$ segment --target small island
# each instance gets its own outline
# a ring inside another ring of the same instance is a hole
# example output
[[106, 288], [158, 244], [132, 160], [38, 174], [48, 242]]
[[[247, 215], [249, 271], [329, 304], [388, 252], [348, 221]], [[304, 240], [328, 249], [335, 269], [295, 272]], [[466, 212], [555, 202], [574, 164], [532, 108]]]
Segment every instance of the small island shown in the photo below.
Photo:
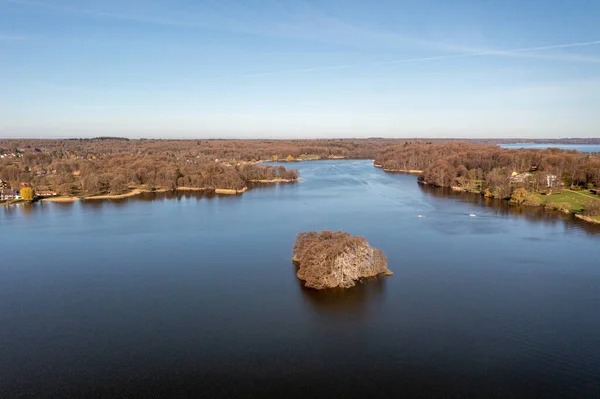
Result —
[[381, 250], [371, 247], [364, 237], [354, 236], [342, 231], [334, 232], [325, 230], [321, 232], [312, 231], [298, 234], [293, 250], [293, 259], [298, 267], [297, 277], [305, 282], [305, 286], [316, 289], [337, 288], [348, 288], [354, 286], [358, 280], [383, 274], [388, 276], [393, 274], [387, 267], [387, 258]]

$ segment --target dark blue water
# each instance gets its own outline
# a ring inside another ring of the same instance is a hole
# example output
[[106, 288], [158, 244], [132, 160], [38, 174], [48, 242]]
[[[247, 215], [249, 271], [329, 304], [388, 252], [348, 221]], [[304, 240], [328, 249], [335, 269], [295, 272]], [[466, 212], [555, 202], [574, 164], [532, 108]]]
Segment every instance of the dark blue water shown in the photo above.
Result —
[[[600, 396], [600, 229], [564, 215], [511, 207], [472, 195], [450, 193], [418, 185], [414, 176], [386, 173], [366, 161], [316, 161], [297, 164], [305, 182], [252, 189], [241, 196], [225, 197], [196, 194], [150, 194], [118, 201], [84, 201], [72, 204], [47, 203], [0, 209], [0, 398], [233, 397], [553, 397], [592, 398]], [[304, 289], [296, 277], [290, 254], [296, 233], [310, 230], [339, 229], [362, 235], [387, 253], [394, 276], [371, 281], [344, 292], [317, 292]]]
[[511, 149], [538, 149], [557, 148], [565, 150], [574, 150], [582, 152], [600, 152], [600, 145], [588, 144], [547, 144], [519, 143], [517, 144], [500, 144], [501, 147]]

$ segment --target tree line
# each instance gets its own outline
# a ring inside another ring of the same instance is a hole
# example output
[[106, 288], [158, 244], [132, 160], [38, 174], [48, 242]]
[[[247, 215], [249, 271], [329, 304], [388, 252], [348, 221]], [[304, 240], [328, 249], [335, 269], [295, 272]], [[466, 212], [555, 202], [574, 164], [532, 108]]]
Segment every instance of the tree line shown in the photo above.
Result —
[[121, 194], [127, 192], [133, 187], [147, 190], [162, 189], [170, 190], [179, 187], [240, 190], [253, 180], [295, 180], [299, 177], [296, 169], [289, 170], [282, 166], [269, 166], [255, 165], [248, 162], [228, 159], [223, 161], [216, 159], [214, 154], [205, 155], [202, 150], [192, 151], [180, 150], [174, 151], [169, 147], [160, 151], [152, 146], [132, 153], [125, 151], [119, 144], [127, 146], [129, 142], [120, 140], [107, 148], [98, 147], [96, 141], [83, 141], [75, 144], [71, 141], [54, 140], [49, 141], [50, 145], [38, 141], [28, 144], [19, 141], [18, 152], [4, 149], [4, 154], [15, 154], [0, 159], [0, 178], [16, 189], [23, 182], [28, 183], [36, 189], [50, 189], [61, 195], [91, 196], [105, 194]]
[[[589, 153], [553, 148], [543, 150], [537, 149], [506, 149], [492, 145], [453, 142], [432, 144], [410, 143], [386, 148], [374, 161], [389, 170], [421, 170], [419, 180], [424, 183], [440, 187], [451, 187], [466, 191], [480, 192], [490, 198], [509, 199], [514, 203], [530, 205], [541, 205], [541, 200], [537, 197], [529, 194], [556, 190], [562, 187], [577, 189], [600, 187], [600, 154]], [[585, 213], [596, 212], [593, 199], [587, 207]]]
[[445, 187], [457, 186], [465, 187], [477, 181], [484, 181], [484, 187], [496, 193], [498, 197], [508, 197], [511, 193], [510, 185], [512, 173], [530, 173], [535, 179], [527, 179], [520, 183], [512, 185], [515, 187], [523, 186], [537, 192], [548, 184], [548, 176], [556, 176], [564, 185], [586, 187], [591, 186], [600, 187], [600, 156], [596, 154], [584, 153], [553, 148], [544, 150], [528, 149], [504, 149], [498, 146], [466, 143], [445, 143], [437, 144], [405, 143], [404, 145], [388, 148], [375, 158], [375, 162], [387, 169], [422, 170], [420, 180], [436, 186]]
[[253, 163], [262, 160], [293, 160], [306, 158], [345, 158], [358, 159], [373, 158], [382, 148], [400, 141], [394, 140], [219, 140], [178, 140], [132, 139], [99, 137], [92, 139], [68, 139], [64, 140], [22, 139], [0, 140], [0, 178], [10, 183], [12, 187], [18, 187], [20, 182], [29, 182], [34, 188], [47, 187], [62, 195], [80, 195], [85, 196], [126, 193], [131, 187], [147, 189], [174, 189], [179, 187], [241, 189], [250, 182], [260, 180], [296, 180], [299, 173], [294, 169], [288, 170], [284, 167], [258, 166]]
[[[510, 198], [517, 189], [522, 188], [529, 192], [539, 192], [557, 184], [569, 187], [600, 187], [600, 155], [555, 149], [504, 149], [497, 146], [465, 142], [423, 139], [410, 141], [397, 139], [258, 140], [130, 140], [118, 138], [103, 137], [95, 139], [43, 140], [0, 140], [0, 178], [15, 187], [21, 182], [29, 182], [34, 187], [48, 187], [63, 195], [122, 194], [132, 187], [148, 189], [173, 189], [181, 187], [241, 189], [253, 180], [293, 180], [298, 178], [298, 172], [281, 167], [254, 165], [257, 160], [297, 159], [303, 157], [326, 158], [373, 159], [387, 170], [421, 170], [420, 180], [431, 185], [477, 191], [496, 198]], [[518, 180], [513, 173], [522, 174]]]
[[381, 149], [387, 146], [404, 142], [406, 140], [386, 139], [336, 139], [300, 140], [231, 140], [227, 139], [191, 140], [126, 139], [101, 137], [94, 139], [69, 139], [65, 140], [21, 139], [0, 140], [0, 154], [18, 151], [43, 153], [56, 158], [82, 157], [86, 158], [94, 156], [101, 157], [120, 154], [139, 155], [160, 155], [184, 158], [205, 157], [235, 161], [271, 160], [275, 158], [283, 160], [290, 156], [297, 158], [309, 154], [322, 158], [335, 157], [343, 157], [353, 159], [373, 159]]

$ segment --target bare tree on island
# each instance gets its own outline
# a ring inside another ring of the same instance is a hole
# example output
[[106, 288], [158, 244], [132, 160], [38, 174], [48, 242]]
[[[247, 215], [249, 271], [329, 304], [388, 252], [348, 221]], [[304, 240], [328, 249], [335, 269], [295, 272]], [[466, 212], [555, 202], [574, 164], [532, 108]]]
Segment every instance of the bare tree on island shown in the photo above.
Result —
[[356, 237], [344, 232], [334, 232], [325, 230], [321, 232], [315, 232], [299, 233], [293, 249], [294, 259], [298, 266], [297, 277], [304, 281], [307, 287], [318, 289], [333, 288], [348, 288], [354, 286], [358, 279], [372, 277], [382, 274], [389, 275], [393, 274], [387, 267], [387, 258], [381, 250], [371, 247], [364, 237]]

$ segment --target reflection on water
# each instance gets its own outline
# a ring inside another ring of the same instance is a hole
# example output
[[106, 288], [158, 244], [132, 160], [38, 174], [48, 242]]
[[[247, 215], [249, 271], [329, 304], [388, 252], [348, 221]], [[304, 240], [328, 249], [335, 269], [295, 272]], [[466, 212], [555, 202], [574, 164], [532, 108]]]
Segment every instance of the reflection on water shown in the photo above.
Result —
[[[367, 161], [314, 161], [296, 165], [306, 180], [298, 184], [256, 185], [240, 196], [220, 196], [208, 191], [148, 193], [124, 199], [0, 207], [0, 397], [286, 397], [318, 397], [333, 391], [340, 397], [428, 397], [574, 397], [598, 397], [600, 313], [600, 271], [598, 263], [599, 228], [566, 215], [416, 184], [415, 176], [384, 173]], [[385, 251], [395, 276], [370, 279], [349, 289], [318, 291], [305, 288], [290, 263], [290, 254], [297, 232], [322, 229], [341, 230], [366, 237], [372, 245]]]
[[[185, 190], [181, 191], [147, 192], [143, 192], [137, 195], [123, 198], [107, 199], [85, 199], [78, 202], [84, 207], [91, 209], [101, 209], [106, 205], [116, 206], [118, 207], [137, 202], [150, 202], [171, 200], [194, 199], [209, 199], [217, 197], [229, 197], [225, 195], [218, 195], [212, 190]], [[63, 203], [57, 202], [56, 204], [67, 206], [74, 204], [72, 203]]]
[[73, 207], [76, 202], [75, 201], [71, 202], [52, 202], [40, 201], [42, 202], [38, 202], [39, 206], [48, 208], [51, 207], [67, 209]]
[[566, 229], [571, 229], [580, 230], [593, 235], [600, 234], [600, 225], [582, 221], [571, 214], [567, 214], [553, 210], [547, 210], [541, 207], [515, 206], [504, 200], [486, 198], [478, 194], [454, 191], [448, 188], [435, 187], [428, 185], [419, 184], [421, 191], [428, 196], [443, 199], [448, 201], [457, 200], [493, 210], [496, 215], [501, 216], [513, 216], [522, 217], [530, 221], [539, 223], [549, 226], [555, 226], [560, 223], [564, 224]]
[[21, 211], [24, 215], [29, 216], [31, 216], [32, 212], [34, 212], [35, 208], [36, 205], [31, 203], [22, 203], [20, 206]]
[[386, 276], [379, 276], [359, 281], [355, 286], [348, 289], [332, 289], [318, 290], [305, 287], [304, 282], [298, 279], [298, 286], [305, 303], [309, 305], [317, 314], [325, 320], [333, 318], [340, 320], [348, 320], [354, 322], [360, 323], [368, 319], [369, 312], [381, 302], [385, 293]]

